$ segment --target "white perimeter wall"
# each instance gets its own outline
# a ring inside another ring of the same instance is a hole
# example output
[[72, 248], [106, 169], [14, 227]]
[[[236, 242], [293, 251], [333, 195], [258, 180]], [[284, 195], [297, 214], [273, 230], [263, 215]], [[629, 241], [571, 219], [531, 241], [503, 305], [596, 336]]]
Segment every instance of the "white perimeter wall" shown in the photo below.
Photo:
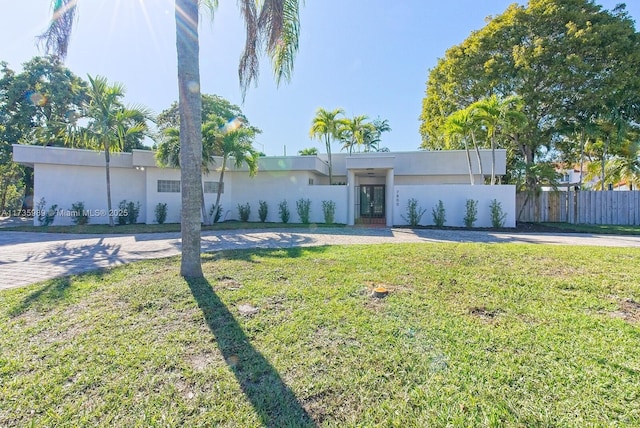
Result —
[[[72, 203], [83, 202], [85, 207], [91, 214], [89, 224], [108, 224], [107, 207], [106, 174], [104, 167], [94, 167], [42, 164], [35, 164], [34, 169], [34, 210], [42, 197], [46, 200], [46, 209], [57, 203], [59, 210], [71, 210]], [[124, 199], [135, 202], [139, 201], [141, 205], [138, 222], [144, 222], [147, 215], [146, 210], [145, 187], [145, 172], [130, 168], [122, 168], [110, 167], [112, 209], [117, 209], [119, 202]], [[74, 224], [70, 215], [60, 212], [54, 220], [54, 225], [69, 225]], [[37, 215], [34, 219], [34, 225], [38, 225]]]
[[[290, 213], [290, 223], [300, 223], [296, 208], [296, 201], [302, 198], [311, 200], [310, 221], [314, 223], [324, 223], [322, 200], [332, 200], [336, 203], [335, 223], [347, 223], [347, 193], [346, 186], [334, 186], [308, 185], [310, 177], [316, 180], [315, 174], [303, 171], [283, 172], [260, 172], [253, 178], [245, 171], [236, 172], [226, 171], [224, 181], [224, 191], [221, 196], [222, 214], [221, 221], [230, 220], [239, 220], [237, 205], [249, 203], [251, 208], [250, 221], [258, 221], [259, 200], [267, 201], [268, 207], [267, 222], [281, 222], [278, 210], [280, 201], [287, 200]], [[180, 180], [180, 171], [176, 169], [149, 168], [146, 172], [147, 205], [146, 222], [150, 224], [155, 222], [155, 208], [158, 203], [167, 203], [167, 223], [176, 223], [180, 221], [181, 193], [157, 193], [157, 180]], [[216, 200], [216, 193], [204, 193], [207, 214]], [[203, 177], [203, 181], [219, 181], [219, 172], [215, 172]]]
[[432, 209], [442, 200], [445, 209], [446, 217], [445, 226], [464, 227], [464, 219], [466, 212], [466, 199], [472, 199], [477, 200], [478, 219], [473, 227], [491, 227], [490, 203], [494, 199], [500, 202], [503, 212], [507, 214], [504, 225], [506, 227], [515, 227], [516, 214], [515, 209], [515, 186], [509, 185], [498, 185], [494, 186], [482, 185], [425, 185], [421, 186], [407, 185], [395, 185], [393, 195], [387, 195], [394, 198], [393, 225], [405, 225], [409, 223], [401, 217], [407, 217], [407, 206], [409, 199], [415, 198], [421, 208], [426, 210], [421, 220], [420, 225], [433, 225]]
[[223, 194], [222, 205], [227, 219], [239, 219], [237, 205], [249, 203], [251, 207], [250, 221], [259, 221], [258, 212], [260, 199], [266, 201], [268, 205], [267, 222], [281, 222], [278, 209], [280, 201], [287, 200], [290, 216], [290, 223], [300, 223], [296, 208], [296, 201], [302, 198], [311, 200], [310, 219], [311, 223], [324, 223], [324, 217], [322, 207], [322, 200], [334, 201], [336, 205], [335, 218], [336, 223], [347, 223], [347, 186], [309, 185], [309, 178], [315, 178], [312, 173], [301, 171], [281, 173], [260, 172], [254, 177], [249, 177], [247, 173], [235, 173], [227, 185], [225, 179], [225, 194]]

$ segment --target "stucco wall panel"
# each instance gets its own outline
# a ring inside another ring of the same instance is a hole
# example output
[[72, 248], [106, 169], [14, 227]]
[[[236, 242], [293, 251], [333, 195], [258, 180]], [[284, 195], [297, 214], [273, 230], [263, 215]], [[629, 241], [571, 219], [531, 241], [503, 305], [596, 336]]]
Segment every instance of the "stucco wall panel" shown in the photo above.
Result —
[[463, 219], [466, 213], [466, 199], [473, 199], [478, 201], [478, 218], [474, 227], [491, 227], [490, 204], [494, 198], [501, 203], [502, 211], [507, 214], [504, 227], [515, 227], [516, 212], [515, 205], [515, 186], [510, 185], [490, 186], [453, 185], [421, 186], [396, 185], [392, 196], [394, 200], [394, 225], [408, 225], [407, 221], [403, 217], [407, 217], [407, 206], [409, 199], [416, 198], [420, 207], [426, 210], [419, 225], [433, 225], [432, 209], [442, 200], [446, 213], [446, 226], [463, 227], [464, 223]]
[[[90, 213], [89, 223], [94, 224], [108, 224], [107, 207], [106, 174], [105, 167], [75, 166], [48, 164], [36, 164], [34, 168], [34, 205], [38, 204], [41, 198], [45, 199], [47, 208], [54, 204], [58, 205], [58, 210], [71, 210], [72, 204], [83, 201], [86, 210]], [[124, 199], [135, 202], [139, 201], [141, 205], [138, 221], [143, 223], [147, 216], [146, 207], [144, 171], [128, 168], [115, 168], [110, 168], [112, 210], [117, 209], [120, 201]], [[60, 211], [54, 221], [54, 225], [68, 225], [73, 224], [71, 214]], [[34, 224], [38, 224], [34, 217]]]

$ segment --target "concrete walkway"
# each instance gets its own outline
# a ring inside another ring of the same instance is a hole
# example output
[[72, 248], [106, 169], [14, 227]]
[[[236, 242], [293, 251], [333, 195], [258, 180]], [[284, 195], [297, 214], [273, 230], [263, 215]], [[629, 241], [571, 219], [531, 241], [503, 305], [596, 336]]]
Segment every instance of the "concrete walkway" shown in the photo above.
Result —
[[[61, 276], [85, 272], [140, 260], [173, 256], [180, 253], [180, 233], [154, 233], [131, 235], [97, 235], [63, 234], [0, 231], [0, 289], [22, 286]], [[462, 242], [550, 244], [555, 245], [576, 245], [610, 247], [640, 247], [640, 236], [624, 236], [577, 234], [532, 234], [502, 233], [479, 231], [388, 228], [345, 228], [239, 230], [202, 232], [202, 250], [208, 252], [230, 249], [263, 248], [284, 248], [329, 245], [397, 243]]]

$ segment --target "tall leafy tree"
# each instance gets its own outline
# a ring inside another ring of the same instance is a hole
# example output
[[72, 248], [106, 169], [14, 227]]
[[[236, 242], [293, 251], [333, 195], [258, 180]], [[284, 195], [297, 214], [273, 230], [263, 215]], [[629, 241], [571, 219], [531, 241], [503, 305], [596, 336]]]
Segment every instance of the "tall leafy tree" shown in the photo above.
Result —
[[6, 126], [1, 138], [11, 144], [36, 144], [62, 146], [67, 143], [67, 131], [75, 126], [82, 112], [82, 107], [87, 99], [87, 83], [69, 70], [55, 57], [36, 57], [23, 64], [23, 70], [17, 73], [10, 69], [6, 63], [1, 63], [0, 78], [0, 118]]
[[[557, 151], [555, 144], [560, 140], [561, 122], [568, 122], [583, 126], [603, 115], [608, 105], [616, 106], [627, 122], [637, 121], [640, 95], [640, 78], [637, 73], [640, 63], [640, 38], [622, 4], [609, 12], [589, 0], [530, 0], [526, 6], [513, 4], [503, 13], [491, 19], [485, 27], [473, 33], [462, 43], [449, 49], [429, 74], [421, 117], [422, 121], [420, 129], [424, 148], [442, 148], [444, 140], [444, 126], [446, 119], [451, 113], [467, 107], [478, 100], [496, 95], [502, 99], [516, 94], [522, 98], [526, 123], [506, 141], [509, 151], [515, 154], [513, 161], [522, 161], [526, 166], [525, 170], [533, 173], [536, 169], [530, 166]], [[537, 179], [528, 175], [525, 182], [534, 187]]]
[[89, 120], [88, 126], [79, 129], [79, 138], [86, 146], [96, 148], [104, 152], [105, 158], [106, 185], [107, 189], [107, 203], [110, 227], [115, 225], [112, 213], [110, 160], [111, 152], [123, 151], [127, 141], [133, 138], [142, 139], [148, 130], [146, 121], [151, 115], [144, 107], [126, 107], [122, 102], [125, 92], [124, 86], [118, 83], [109, 84], [106, 78], [99, 76], [93, 77], [89, 76], [89, 100], [86, 107], [86, 116]]
[[[202, 154], [202, 101], [200, 91], [198, 23], [200, 5], [213, 12], [218, 4], [218, 0], [175, 0], [176, 40], [178, 63], [179, 110], [180, 118], [182, 204], [181, 219], [182, 246], [181, 275], [187, 277], [202, 277], [201, 257], [201, 228], [199, 210], [203, 196], [200, 170]], [[259, 70], [259, 55], [264, 47], [271, 60], [276, 81], [289, 80], [292, 74], [294, 61], [298, 48], [299, 22], [299, 0], [239, 0], [238, 4], [245, 22], [246, 32], [245, 48], [240, 60], [239, 78], [243, 96], [251, 83], [257, 79]], [[41, 37], [47, 52], [54, 52], [62, 58], [66, 55], [76, 9], [76, 0], [52, 0], [53, 18], [49, 27]]]
[[310, 138], [316, 138], [325, 143], [328, 159], [329, 179], [329, 183], [333, 185], [332, 171], [331, 143], [335, 140], [339, 140], [341, 136], [341, 131], [345, 121], [339, 116], [344, 115], [344, 110], [340, 108], [335, 109], [330, 111], [323, 108], [318, 108], [312, 121], [312, 125], [310, 131]]
[[[230, 121], [237, 118], [242, 121], [244, 127], [253, 129], [258, 133], [262, 132], [257, 128], [252, 126], [240, 107], [232, 103], [223, 97], [213, 94], [202, 94], [202, 123], [205, 123], [211, 116], [215, 116], [226, 121]], [[178, 102], [173, 102], [170, 107], [162, 111], [157, 117], [157, 125], [160, 130], [168, 128], [179, 128], [180, 122]]]

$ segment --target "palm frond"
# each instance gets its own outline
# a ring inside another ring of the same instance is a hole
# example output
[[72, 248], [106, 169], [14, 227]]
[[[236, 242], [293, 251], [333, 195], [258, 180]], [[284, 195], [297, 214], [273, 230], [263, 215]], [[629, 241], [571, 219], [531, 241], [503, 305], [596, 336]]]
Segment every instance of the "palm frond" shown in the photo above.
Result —
[[218, 0], [199, 0], [199, 6], [205, 9], [211, 16], [211, 17], [213, 21], [214, 16], [219, 4]]
[[39, 46], [43, 47], [46, 54], [56, 56], [62, 60], [66, 58], [67, 53], [76, 13], [77, 0], [52, 0], [52, 18], [48, 28], [42, 34], [37, 37], [37, 42]]
[[244, 101], [247, 90], [253, 80], [257, 80], [259, 73], [259, 60], [258, 55], [260, 38], [255, 0], [239, 0], [239, 4], [245, 23], [246, 34], [245, 47], [240, 60], [238, 72], [243, 101]]
[[[267, 43], [267, 51], [271, 60], [274, 76], [278, 85], [282, 80], [289, 81], [292, 75], [295, 57], [299, 48], [300, 21], [299, 16], [299, 0], [266, 0], [259, 19], [259, 27], [265, 32], [265, 36]], [[265, 7], [270, 4], [270, 11]], [[270, 17], [268, 20], [266, 16]]]
[[271, 60], [275, 79], [278, 85], [283, 80], [290, 80], [293, 69], [294, 60], [298, 50], [300, 25], [299, 14], [300, 0], [239, 0], [240, 9], [245, 21], [246, 33], [245, 49], [241, 57], [239, 68], [239, 75], [243, 101], [250, 83], [257, 79], [259, 74], [259, 53], [264, 45], [265, 49]]

